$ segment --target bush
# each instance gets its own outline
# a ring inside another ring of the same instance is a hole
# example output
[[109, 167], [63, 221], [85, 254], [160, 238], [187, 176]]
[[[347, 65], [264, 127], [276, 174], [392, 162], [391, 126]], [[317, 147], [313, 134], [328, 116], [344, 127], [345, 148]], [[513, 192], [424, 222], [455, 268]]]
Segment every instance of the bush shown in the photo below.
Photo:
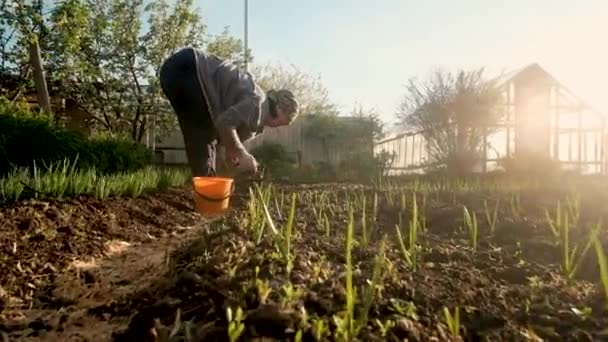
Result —
[[340, 180], [346, 181], [368, 183], [377, 181], [382, 177], [386, 176], [387, 167], [392, 163], [395, 155], [387, 152], [383, 152], [377, 155], [373, 155], [372, 153], [352, 153], [341, 162], [339, 166], [339, 176]]
[[509, 158], [504, 158], [499, 161], [498, 166], [504, 170], [506, 174], [525, 176], [534, 176], [549, 177], [558, 175], [561, 171], [561, 166], [559, 162], [542, 155], [523, 155], [519, 156], [513, 156]]
[[91, 138], [88, 142], [87, 146], [87, 151], [83, 151], [90, 154], [89, 159], [85, 161], [90, 163], [103, 173], [113, 173], [138, 170], [143, 168], [152, 163], [152, 153], [145, 146], [133, 142], [130, 138], [118, 136], [105, 135]]
[[144, 147], [126, 138], [107, 136], [101, 136], [89, 139], [80, 133], [66, 130], [53, 122], [50, 118], [42, 115], [37, 116], [26, 110], [10, 104], [0, 99], [0, 177], [6, 176], [15, 168], [32, 168], [35, 161], [39, 166], [67, 159], [71, 161], [77, 161], [77, 168], [88, 168], [95, 167], [100, 173], [110, 173], [140, 169], [151, 163], [152, 158], [151, 153]]
[[265, 171], [265, 176], [273, 178], [278, 178], [291, 177], [296, 167], [296, 161], [282, 145], [273, 143], [266, 143], [252, 149], [251, 153], [258, 161]]

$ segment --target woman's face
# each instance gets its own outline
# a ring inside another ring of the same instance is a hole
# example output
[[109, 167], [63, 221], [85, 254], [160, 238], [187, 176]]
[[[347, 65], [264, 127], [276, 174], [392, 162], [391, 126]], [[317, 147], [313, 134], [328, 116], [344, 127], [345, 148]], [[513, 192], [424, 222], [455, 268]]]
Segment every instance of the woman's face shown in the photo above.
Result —
[[276, 108], [276, 116], [274, 117], [268, 117], [268, 119], [266, 123], [266, 126], [273, 127], [277, 127], [284, 126], [289, 124], [289, 120], [288, 116], [279, 105]]

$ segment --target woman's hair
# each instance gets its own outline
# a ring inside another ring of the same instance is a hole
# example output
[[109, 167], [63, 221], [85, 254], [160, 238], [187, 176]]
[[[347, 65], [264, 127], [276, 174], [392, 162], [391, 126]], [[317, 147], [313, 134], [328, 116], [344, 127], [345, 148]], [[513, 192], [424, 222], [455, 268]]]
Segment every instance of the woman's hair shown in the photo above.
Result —
[[269, 100], [269, 105], [270, 115], [274, 118], [277, 114], [277, 107], [280, 107], [286, 114], [288, 118], [288, 122], [290, 123], [294, 121], [298, 114], [299, 109], [299, 105], [296, 99], [294, 94], [290, 91], [285, 89], [275, 90], [274, 89], [268, 91], [267, 95]]

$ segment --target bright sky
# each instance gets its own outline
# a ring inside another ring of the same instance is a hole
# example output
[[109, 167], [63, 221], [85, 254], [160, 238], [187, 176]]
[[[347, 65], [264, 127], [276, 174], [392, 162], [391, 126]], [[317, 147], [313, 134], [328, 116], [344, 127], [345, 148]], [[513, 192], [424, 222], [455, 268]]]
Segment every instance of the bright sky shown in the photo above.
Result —
[[[385, 121], [392, 121], [405, 82], [412, 76], [424, 77], [434, 67], [458, 68], [486, 67], [495, 74], [503, 70], [509, 71], [536, 62], [601, 112], [608, 113], [608, 0], [511, 0], [507, 1], [457, 0], [308, 0], [304, 1], [284, 0], [249, 0], [249, 45], [257, 62], [278, 61], [295, 64], [312, 74], [320, 74], [333, 99], [347, 112], [357, 102], [377, 108]], [[225, 25], [230, 25], [233, 34], [243, 37], [243, 0], [195, 0], [212, 33], [219, 33]]]

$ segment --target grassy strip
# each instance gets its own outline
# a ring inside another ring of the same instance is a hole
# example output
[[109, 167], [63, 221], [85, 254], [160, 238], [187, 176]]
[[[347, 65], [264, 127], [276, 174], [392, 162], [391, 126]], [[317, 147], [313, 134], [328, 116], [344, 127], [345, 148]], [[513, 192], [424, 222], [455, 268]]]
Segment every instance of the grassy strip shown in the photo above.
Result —
[[24, 169], [15, 169], [6, 177], [0, 179], [0, 204], [7, 204], [30, 198], [66, 198], [87, 195], [100, 199], [104, 199], [113, 196], [125, 196], [136, 197], [150, 191], [165, 190], [170, 187], [184, 184], [190, 178], [186, 171], [178, 169], [166, 169], [154, 167], [148, 167], [138, 171], [128, 172], [111, 175], [105, 175], [98, 172], [94, 169], [79, 170], [67, 161], [65, 161], [41, 168], [36, 165], [31, 172]]

